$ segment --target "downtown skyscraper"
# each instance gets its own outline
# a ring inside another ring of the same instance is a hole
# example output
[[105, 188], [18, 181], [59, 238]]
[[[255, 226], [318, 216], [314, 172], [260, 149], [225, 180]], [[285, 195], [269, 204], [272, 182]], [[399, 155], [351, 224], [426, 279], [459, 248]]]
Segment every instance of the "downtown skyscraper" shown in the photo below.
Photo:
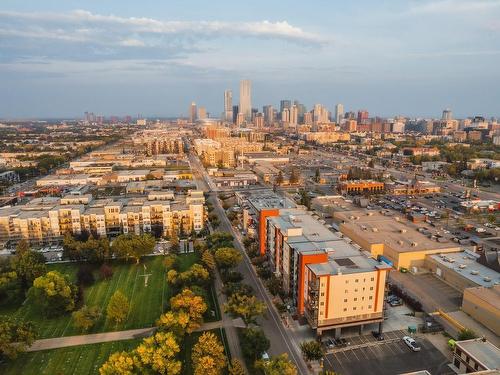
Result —
[[243, 114], [245, 121], [250, 121], [252, 116], [251, 93], [251, 80], [242, 80], [240, 83], [239, 114]]
[[232, 94], [232, 90], [225, 90], [224, 93], [224, 109], [223, 120], [224, 120], [228, 122], [232, 122], [233, 120], [233, 115]]
[[340, 124], [341, 121], [344, 115], [344, 108], [343, 104], [337, 104], [335, 107], [335, 120], [336, 124]]

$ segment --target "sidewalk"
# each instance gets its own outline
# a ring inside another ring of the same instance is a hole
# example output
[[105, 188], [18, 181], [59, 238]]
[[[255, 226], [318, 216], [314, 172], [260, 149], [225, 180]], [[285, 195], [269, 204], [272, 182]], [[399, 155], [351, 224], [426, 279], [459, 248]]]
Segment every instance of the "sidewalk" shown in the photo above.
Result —
[[[157, 327], [151, 327], [149, 328], [145, 328], [101, 333], [84, 335], [60, 337], [54, 338], [36, 340], [27, 350], [29, 352], [54, 349], [82, 345], [94, 344], [106, 342], [127, 340], [147, 337], [154, 333]], [[204, 323], [197, 331], [204, 331], [216, 329], [223, 327], [223, 322], [220, 320], [215, 322]], [[226, 328], [225, 323], [223, 328]]]

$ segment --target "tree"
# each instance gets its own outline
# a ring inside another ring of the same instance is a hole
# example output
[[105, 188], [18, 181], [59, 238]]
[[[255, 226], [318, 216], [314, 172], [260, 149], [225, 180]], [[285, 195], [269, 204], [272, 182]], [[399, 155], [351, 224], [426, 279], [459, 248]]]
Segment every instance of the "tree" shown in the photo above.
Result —
[[275, 180], [275, 184], [279, 186], [281, 186], [283, 184], [284, 180], [283, 174], [280, 170]]
[[207, 250], [203, 252], [201, 259], [204, 265], [212, 272], [214, 271], [216, 266], [216, 262], [214, 257], [212, 253], [209, 251]]
[[178, 353], [179, 353], [180, 349], [173, 333], [167, 332], [157, 332], [155, 335], [144, 339], [142, 343], [137, 347], [136, 352], [139, 359], [143, 365], [152, 369], [155, 373], [173, 375], [181, 373], [181, 362], [175, 358]]
[[67, 275], [63, 275], [56, 271], [51, 271], [46, 274], [35, 279], [33, 283], [34, 295], [36, 300], [44, 309], [48, 315], [57, 315], [74, 310], [76, 304], [76, 300], [78, 289], [73, 283], [71, 283]]
[[296, 168], [292, 168], [289, 180], [290, 184], [295, 184], [299, 182], [300, 176], [300, 175], [297, 169]]
[[130, 257], [136, 260], [136, 263], [139, 263], [141, 257], [152, 252], [156, 243], [154, 237], [149, 234], [138, 235], [132, 234], [122, 234], [115, 239], [112, 244], [111, 249], [114, 254], [118, 256], [126, 257], [127, 259]]
[[167, 270], [173, 270], [177, 269], [179, 262], [179, 257], [175, 254], [170, 254], [166, 256], [165, 257], [164, 263]]
[[34, 342], [36, 334], [32, 323], [20, 321], [14, 318], [5, 316], [0, 316], [0, 355], [12, 359], [16, 358], [19, 353], [23, 352]]
[[111, 266], [107, 264], [102, 264], [99, 270], [99, 273], [101, 280], [105, 280], [110, 279], [113, 275], [113, 271]]
[[233, 358], [230, 363], [229, 367], [228, 368], [228, 374], [231, 375], [246, 375], [247, 373], [243, 365], [238, 359], [234, 358]]
[[81, 330], [85, 332], [94, 326], [97, 321], [101, 316], [101, 310], [97, 306], [93, 306], [89, 307], [84, 305], [81, 309], [73, 312], [72, 314], [73, 320], [73, 324], [76, 328]]
[[192, 350], [192, 359], [195, 375], [218, 375], [222, 373], [222, 369], [226, 367], [226, 357], [224, 353], [224, 348], [217, 337], [212, 332], [205, 332], [200, 337]]
[[256, 362], [255, 367], [260, 370], [266, 375], [297, 375], [298, 373], [296, 368], [292, 361], [287, 357], [289, 356], [285, 353], [268, 360], [260, 360]]
[[323, 353], [321, 345], [318, 341], [314, 340], [309, 340], [311, 341], [305, 341], [300, 344], [300, 347], [303, 355], [306, 359], [308, 361], [317, 360], [321, 360], [319, 359], [323, 358]]
[[265, 304], [257, 299], [257, 297], [253, 296], [244, 295], [238, 294], [232, 294], [228, 299], [226, 304], [224, 304], [224, 309], [226, 313], [230, 313], [234, 316], [238, 316], [242, 318], [247, 325], [255, 322], [256, 317], [260, 315], [264, 312], [265, 308]]
[[188, 314], [189, 318], [189, 322], [186, 327], [186, 332], [190, 334], [195, 330], [200, 327], [203, 321], [203, 315], [207, 309], [207, 306], [202, 297], [196, 295], [189, 289], [185, 288], [182, 292], [175, 296], [170, 299], [170, 305], [173, 312], [183, 312]]
[[130, 308], [129, 302], [127, 298], [121, 291], [117, 290], [113, 295], [110, 300], [107, 307], [107, 318], [113, 321], [117, 324], [122, 323], [126, 318]]
[[89, 286], [93, 284], [95, 280], [94, 277], [92, 268], [87, 264], [82, 264], [79, 268], [77, 272], [77, 284], [83, 286]]
[[185, 335], [187, 327], [190, 321], [190, 315], [184, 311], [180, 311], [176, 312], [168, 311], [160, 316], [160, 317], [156, 322], [159, 331], [163, 331], [172, 332], [179, 340]]
[[321, 178], [320, 169], [321, 168], [316, 168], [315, 173], [314, 181], [317, 183], [319, 183]]
[[99, 370], [100, 375], [133, 375], [139, 373], [141, 369], [141, 365], [139, 360], [135, 352], [130, 353], [124, 351], [113, 353], [108, 359], [101, 367]]
[[459, 332], [458, 339], [460, 341], [472, 339], [476, 338], [477, 336], [474, 331], [470, 330], [472, 329], [464, 328]]
[[218, 266], [223, 269], [233, 268], [243, 259], [242, 254], [237, 250], [233, 248], [228, 247], [224, 247], [216, 250], [215, 255], [215, 260]]
[[45, 274], [46, 273], [45, 258], [42, 253], [30, 250], [28, 244], [25, 240], [19, 242], [16, 248], [16, 254], [11, 261], [11, 267], [13, 271], [15, 271], [23, 289], [26, 289], [30, 287], [35, 279]]
[[245, 357], [251, 360], [252, 362], [260, 358], [265, 351], [269, 349], [270, 345], [270, 341], [265, 335], [262, 329], [258, 328], [247, 328], [242, 330], [240, 340], [242, 351]]

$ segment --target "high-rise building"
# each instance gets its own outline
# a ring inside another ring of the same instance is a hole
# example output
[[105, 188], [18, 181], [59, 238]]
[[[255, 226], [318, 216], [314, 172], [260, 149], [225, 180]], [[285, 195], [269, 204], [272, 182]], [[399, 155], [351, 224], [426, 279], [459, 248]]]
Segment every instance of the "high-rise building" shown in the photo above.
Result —
[[298, 106], [294, 104], [291, 108], [290, 111], [290, 121], [289, 121], [291, 125], [297, 125], [298, 123], [299, 114], [298, 111]]
[[232, 107], [232, 122], [235, 123], [237, 122], [237, 118], [239, 113], [239, 107], [240, 106], [236, 105]]
[[240, 127], [244, 124], [245, 120], [245, 117], [243, 113], [238, 113], [237, 116], [236, 120], [236, 124], [239, 128]]
[[251, 94], [251, 80], [242, 80], [240, 83], [240, 93], [239, 112], [243, 114], [245, 120], [250, 122], [252, 113]]
[[442, 116], [442, 120], [449, 121], [447, 120], [452, 120], [452, 111], [450, 109], [446, 109], [444, 110], [443, 111]]
[[366, 110], [359, 110], [357, 116], [357, 120], [359, 125], [360, 124], [366, 122], [369, 118], [369, 112]]
[[269, 124], [273, 124], [275, 120], [274, 111], [274, 109], [272, 105], [267, 105], [263, 107], [264, 119], [265, 123], [269, 125]]
[[286, 108], [284, 108], [284, 109], [281, 113], [281, 121], [284, 123], [290, 123], [290, 109]]
[[314, 124], [328, 123], [328, 116], [329, 112], [328, 111], [323, 105], [319, 104], [315, 104], [314, 106], [313, 113], [313, 120]]
[[291, 101], [289, 100], [281, 100], [280, 103], [280, 113], [284, 113], [282, 112], [286, 109], [290, 109], [291, 107]]
[[189, 113], [189, 119], [190, 123], [194, 123], [197, 119], [197, 107], [195, 102], [192, 102], [190, 106]]
[[230, 122], [232, 122], [233, 118], [232, 95], [232, 90], [225, 90], [224, 93], [224, 120]]
[[340, 123], [343, 118], [344, 112], [344, 108], [343, 104], [337, 104], [335, 107], [335, 121], [337, 124], [341, 124]]
[[207, 112], [205, 107], [199, 107], [198, 112], [198, 119], [202, 120], [207, 118]]
[[264, 115], [261, 113], [257, 113], [254, 117], [253, 122], [256, 128], [258, 129], [262, 129], [264, 126]]

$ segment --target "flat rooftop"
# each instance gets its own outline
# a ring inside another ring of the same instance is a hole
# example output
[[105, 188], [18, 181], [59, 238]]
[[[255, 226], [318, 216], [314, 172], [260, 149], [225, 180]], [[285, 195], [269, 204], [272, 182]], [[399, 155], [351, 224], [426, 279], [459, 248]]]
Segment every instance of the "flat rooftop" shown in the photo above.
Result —
[[478, 286], [491, 287], [495, 285], [500, 285], [500, 273], [477, 262], [479, 255], [466, 250], [461, 252], [429, 255], [427, 256], [445, 268], [452, 270], [467, 279], [478, 285]]
[[247, 201], [258, 211], [265, 209], [271, 209], [275, 208], [284, 209], [295, 208], [296, 204], [290, 199], [286, 197], [282, 197], [271, 190], [266, 190], [264, 191], [253, 192], [247, 197]]
[[340, 227], [342, 232], [346, 231], [353, 232], [371, 244], [383, 244], [388, 246], [398, 252], [410, 252], [445, 249], [455, 249], [459, 252], [460, 248], [456, 244], [449, 241], [443, 242], [438, 242], [429, 238], [415, 229], [407, 225], [405, 221], [400, 216], [388, 215], [372, 210], [356, 210], [356, 211], [334, 212], [335, 219], [341, 222]]
[[500, 349], [498, 348], [488, 341], [483, 341], [483, 339], [471, 339], [473, 340], [460, 341], [456, 343], [457, 347], [461, 348], [465, 352], [466, 352], [475, 359], [488, 369], [500, 369]]

